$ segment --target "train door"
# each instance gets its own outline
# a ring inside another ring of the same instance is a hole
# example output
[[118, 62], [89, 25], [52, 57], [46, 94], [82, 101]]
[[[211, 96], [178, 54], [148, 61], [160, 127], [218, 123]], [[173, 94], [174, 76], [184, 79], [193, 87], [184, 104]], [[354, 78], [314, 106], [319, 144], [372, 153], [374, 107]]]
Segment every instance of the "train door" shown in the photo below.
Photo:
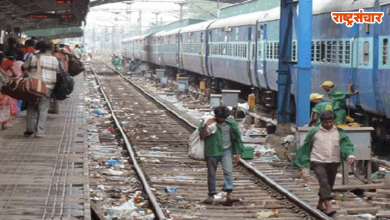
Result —
[[200, 50], [199, 57], [202, 69], [202, 74], [204, 75], [208, 74], [205, 68], [205, 62], [206, 46], [204, 36], [205, 31], [204, 33], [203, 31], [198, 34], [200, 34], [199, 38], [200, 36]]
[[162, 47], [161, 49], [162, 43], [162, 37], [157, 37], [157, 54], [158, 64], [161, 65], [162, 63], [161, 55], [162, 51]]
[[177, 46], [176, 57], [176, 66], [180, 68], [181, 68], [181, 61], [180, 57], [182, 53], [181, 54], [182, 50], [181, 52], [182, 46], [182, 37], [179, 32], [177, 35], [176, 33], [176, 41], [175, 41]]
[[252, 27], [248, 27], [247, 45], [248, 50], [247, 51], [247, 73], [251, 86], [254, 86], [254, 83], [255, 77], [251, 77], [255, 75], [251, 73], [254, 72], [252, 66], [252, 53], [253, 55], [252, 50], [253, 50], [252, 43], [253, 38], [252, 37]]
[[266, 69], [267, 65], [266, 59], [267, 43], [267, 24], [262, 24], [258, 23], [257, 28], [258, 31], [257, 36], [257, 68], [256, 76], [259, 82], [261, 88], [269, 88], [269, 84], [268, 82]]
[[[360, 92], [358, 96], [352, 97], [352, 99], [355, 103], [357, 97], [358, 99], [358, 103], [363, 109], [367, 111], [385, 113], [380, 97], [378, 75], [379, 69], [379, 24], [361, 24], [365, 26], [359, 30], [360, 35], [358, 41], [358, 45], [357, 58], [358, 62], [356, 70], [356, 74], [352, 77], [355, 87], [355, 89], [359, 89]], [[357, 24], [353, 25], [357, 27]]]
[[210, 60], [212, 56], [212, 47], [213, 47], [212, 43], [213, 41], [212, 36], [212, 32], [213, 31], [209, 30], [206, 33], [207, 37], [208, 36], [206, 40], [206, 54], [205, 58], [206, 68], [207, 74], [212, 77], [214, 77], [213, 76], [212, 66]]

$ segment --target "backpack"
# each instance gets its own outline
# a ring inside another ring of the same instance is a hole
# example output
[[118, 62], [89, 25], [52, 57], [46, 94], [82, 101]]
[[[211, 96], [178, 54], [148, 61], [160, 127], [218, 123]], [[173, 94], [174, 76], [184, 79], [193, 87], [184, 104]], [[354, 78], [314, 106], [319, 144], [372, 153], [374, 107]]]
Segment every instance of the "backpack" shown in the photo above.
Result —
[[51, 96], [57, 100], [64, 100], [73, 92], [74, 86], [74, 80], [69, 74], [63, 70], [63, 68], [62, 64], [59, 60], [59, 64], [61, 72], [60, 74], [57, 74], [57, 81], [55, 85], [55, 87]]
[[84, 65], [78, 58], [71, 54], [68, 54], [69, 59], [68, 64], [69, 62], [68, 69], [69, 75], [73, 77], [79, 74], [84, 71], [85, 71], [85, 69]]

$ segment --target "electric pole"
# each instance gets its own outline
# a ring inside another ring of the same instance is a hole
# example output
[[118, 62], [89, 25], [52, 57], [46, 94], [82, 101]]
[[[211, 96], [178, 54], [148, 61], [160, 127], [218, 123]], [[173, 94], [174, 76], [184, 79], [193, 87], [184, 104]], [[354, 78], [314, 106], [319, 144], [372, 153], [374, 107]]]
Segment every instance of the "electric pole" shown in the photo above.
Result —
[[138, 34], [141, 35], [142, 35], [142, 12], [143, 11], [139, 10], [139, 14], [138, 25]]
[[174, 3], [177, 4], [180, 6], [180, 21], [184, 20], [183, 19], [183, 6], [187, 4], [188, 3]]
[[154, 13], [156, 17], [155, 18], [155, 27], [157, 28], [159, 26], [158, 23], [158, 15], [162, 12], [153, 12], [153, 15]]

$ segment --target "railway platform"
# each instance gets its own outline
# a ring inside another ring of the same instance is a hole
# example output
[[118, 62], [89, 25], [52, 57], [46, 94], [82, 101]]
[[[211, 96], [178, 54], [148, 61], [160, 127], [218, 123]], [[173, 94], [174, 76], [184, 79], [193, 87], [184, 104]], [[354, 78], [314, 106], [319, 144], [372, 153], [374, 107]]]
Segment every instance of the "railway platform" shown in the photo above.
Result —
[[91, 219], [89, 195], [88, 158], [87, 135], [85, 131], [83, 80], [82, 74], [76, 78], [75, 90], [69, 98], [60, 103], [60, 113], [55, 115], [49, 115], [46, 130], [45, 138], [24, 137], [23, 133], [25, 129], [25, 110], [12, 121], [13, 126], [9, 129], [0, 131], [0, 219], [4, 220], [19, 219], [17, 220], [54, 219], [70, 220], [77, 219]]

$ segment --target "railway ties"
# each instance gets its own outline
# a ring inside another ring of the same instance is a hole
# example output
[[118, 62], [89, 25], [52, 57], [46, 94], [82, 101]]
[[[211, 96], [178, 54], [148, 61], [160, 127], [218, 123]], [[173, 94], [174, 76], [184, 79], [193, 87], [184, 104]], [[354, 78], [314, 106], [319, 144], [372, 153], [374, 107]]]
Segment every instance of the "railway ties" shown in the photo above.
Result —
[[[121, 126], [128, 136], [137, 161], [148, 182], [149, 188], [159, 207], [154, 207], [155, 211], [161, 210], [164, 214], [165, 218], [180, 219], [256, 219], [267, 216], [271, 219], [329, 219], [322, 213], [316, 215], [317, 211], [302, 208], [302, 204], [298, 204], [293, 200], [286, 199], [286, 195], [261, 180], [252, 172], [240, 165], [234, 168], [233, 172], [235, 188], [234, 192], [235, 197], [243, 199], [231, 207], [221, 206], [226, 196], [220, 192], [216, 197], [215, 205], [208, 205], [201, 203], [207, 196], [207, 171], [205, 163], [189, 159], [187, 155], [187, 139], [193, 129], [176, 118], [172, 117], [172, 113], [158, 105], [139, 93], [139, 90], [135, 88], [117, 74], [110, 71], [98, 71], [104, 66], [95, 63], [93, 68], [101, 83], [101, 87], [105, 93], [111, 105], [115, 107], [113, 113], [116, 117], [118, 122], [117, 126]], [[222, 177], [221, 172], [217, 177], [217, 189], [222, 188]]]

